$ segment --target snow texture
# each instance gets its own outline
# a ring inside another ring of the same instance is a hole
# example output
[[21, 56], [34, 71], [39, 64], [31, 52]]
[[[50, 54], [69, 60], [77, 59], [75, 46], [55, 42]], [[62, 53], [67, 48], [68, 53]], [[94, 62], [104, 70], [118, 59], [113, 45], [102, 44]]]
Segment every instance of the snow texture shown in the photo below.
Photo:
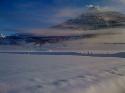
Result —
[[60, 51], [53, 52], [55, 51], [39, 52], [21, 52], [17, 51], [15, 52], [1, 52], [0, 55], [0, 93], [124, 93], [125, 91], [125, 61], [124, 52], [112, 51], [113, 52], [103, 51], [96, 51], [92, 52], [82, 51], [71, 51], [67, 52], [63, 51], [59, 52]]

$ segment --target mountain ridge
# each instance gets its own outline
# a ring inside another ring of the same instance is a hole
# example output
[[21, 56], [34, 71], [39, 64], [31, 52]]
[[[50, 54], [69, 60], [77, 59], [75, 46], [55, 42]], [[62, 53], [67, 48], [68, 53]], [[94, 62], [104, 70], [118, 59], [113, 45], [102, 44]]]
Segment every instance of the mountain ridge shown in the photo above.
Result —
[[65, 22], [51, 27], [51, 28], [62, 29], [80, 29], [89, 30], [93, 30], [105, 28], [120, 27], [125, 27], [125, 14], [124, 14], [120, 12], [111, 10], [107, 10], [103, 11], [99, 10], [93, 6], [92, 5], [90, 9], [88, 9], [88, 11], [83, 13], [77, 17], [72, 19], [70, 19], [66, 21]]

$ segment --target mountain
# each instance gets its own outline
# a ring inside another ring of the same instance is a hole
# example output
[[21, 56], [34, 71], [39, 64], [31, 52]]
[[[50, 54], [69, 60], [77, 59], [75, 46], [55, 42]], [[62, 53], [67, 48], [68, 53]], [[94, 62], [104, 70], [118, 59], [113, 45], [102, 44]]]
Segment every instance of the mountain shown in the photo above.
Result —
[[75, 18], [67, 20], [67, 21], [63, 23], [52, 27], [52, 28], [63, 29], [78, 29], [93, 30], [105, 28], [120, 27], [124, 27], [125, 25], [125, 14], [123, 14], [119, 12], [110, 10], [98, 9], [97, 7], [91, 6], [87, 9], [87, 11], [83, 13], [79, 16]]
[[38, 36], [33, 34], [27, 33], [18, 33], [16, 34], [12, 34], [14, 35], [7, 36], [3, 38], [0, 38], [0, 45], [25, 45], [29, 44], [36, 45], [42, 45], [48, 43], [55, 43], [66, 40], [79, 39], [85, 37], [90, 37], [94, 35], [75, 35], [61, 36]]
[[0, 33], [0, 39], [7, 37], [6, 36]]
[[[3, 34], [0, 34], [0, 45], [25, 45], [29, 44], [36, 45], [41, 45], [51, 43], [55, 43], [63, 41], [72, 40], [88, 38], [96, 37], [101, 35], [102, 36], [111, 35], [111, 34], [115, 36], [109, 29], [109, 32], [104, 31], [103, 33], [99, 33], [100, 31], [100, 30], [96, 32], [96, 29], [110, 28], [121, 27], [125, 27], [125, 14], [123, 14], [119, 12], [106, 10], [98, 8], [93, 6], [89, 6], [89, 7], [86, 12], [83, 13], [79, 16], [73, 19], [67, 20], [67, 21], [63, 23], [52, 27], [52, 28], [56, 28], [59, 33], [58, 34], [60, 35], [57, 35], [57, 32], [52, 32], [56, 30], [54, 29], [49, 29], [49, 31], [47, 32], [46, 30], [46, 33], [49, 33], [48, 35], [43, 35], [45, 34], [39, 35], [27, 33], [19, 33], [8, 36], [4, 36]], [[75, 32], [77, 31], [73, 30], [72, 34], [66, 32], [71, 32], [72, 28], [73, 29], [80, 29], [91, 30], [95, 30], [95, 32], [93, 31], [92, 33], [88, 31], [87, 33], [81, 33], [81, 30], [79, 34]], [[53, 35], [49, 35], [53, 33], [55, 34]], [[67, 30], [62, 30], [64, 29], [69, 29]], [[61, 29], [59, 32], [58, 29]], [[71, 30], [69, 30], [70, 28]], [[61, 31], [61, 35], [60, 33]]]

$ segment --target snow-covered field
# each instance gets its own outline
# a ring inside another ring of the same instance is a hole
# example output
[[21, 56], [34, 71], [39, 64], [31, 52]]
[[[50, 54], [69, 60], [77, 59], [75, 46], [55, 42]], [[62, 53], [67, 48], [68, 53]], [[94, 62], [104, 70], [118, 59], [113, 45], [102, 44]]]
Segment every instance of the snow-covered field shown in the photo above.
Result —
[[[35, 53], [33, 54], [32, 52], [28, 53], [19, 52], [9, 53], [0, 53], [0, 93], [124, 93], [125, 91], [125, 56], [124, 58], [125, 53], [123, 52], [119, 53], [115, 52], [106, 53], [108, 52], [103, 53], [98, 51], [91, 54], [91, 51], [88, 56], [88, 54], [84, 52], [77, 52], [77, 54], [82, 54], [80, 55], [71, 55], [75, 52], [71, 52], [66, 55], [64, 54], [67, 52], [59, 52], [54, 54], [54, 51], [50, 51], [45, 54]], [[104, 55], [106, 54], [107, 56]]]
[[[51, 44], [49, 43], [44, 44], [46, 45], [38, 46], [38, 47], [30, 45], [18, 46], [7, 46], [1, 45], [0, 48], [0, 93], [125, 93], [125, 39], [124, 41], [125, 35], [125, 29], [119, 29], [114, 28], [116, 29], [101, 30], [95, 31], [82, 32], [82, 34], [96, 33], [98, 34], [94, 36], [96, 37], [87, 38], [65, 41], [60, 42]], [[66, 32], [63, 35], [68, 35], [74, 34], [74, 32]], [[81, 31], [75, 31], [75, 34], [81, 34]], [[56, 31], [52, 34], [54, 35], [58, 32]], [[63, 34], [60, 31], [59, 35]], [[46, 33], [43, 33], [48, 35], [47, 31]]]

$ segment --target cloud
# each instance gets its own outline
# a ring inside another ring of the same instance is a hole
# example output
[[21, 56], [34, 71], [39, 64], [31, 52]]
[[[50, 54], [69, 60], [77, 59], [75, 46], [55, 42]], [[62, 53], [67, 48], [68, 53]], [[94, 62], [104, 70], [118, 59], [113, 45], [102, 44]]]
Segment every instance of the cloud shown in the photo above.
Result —
[[63, 22], [67, 20], [68, 19], [73, 18], [77, 16], [82, 13], [82, 11], [85, 9], [81, 8], [77, 8], [67, 7], [63, 7], [61, 8], [57, 8], [59, 9], [55, 8], [51, 9], [51, 14], [45, 14], [47, 13], [43, 14], [43, 12], [39, 13], [39, 17], [37, 17], [38, 21], [41, 21], [42, 23], [49, 24], [49, 26], [55, 25]]
[[120, 11], [124, 13], [125, 13], [125, 0], [120, 0], [116, 1], [118, 3], [114, 4], [114, 7], [118, 9]]
[[120, 1], [125, 4], [125, 0], [118, 0]]
[[74, 17], [80, 14], [83, 10], [82, 8], [64, 8], [62, 9], [61, 9], [57, 12], [55, 16], [58, 17]]
[[111, 0], [108, 6], [114, 8], [116, 10], [120, 11], [125, 12], [125, 6], [124, 8], [125, 4], [125, 0]]
[[76, 17], [82, 13], [83, 13], [84, 9], [84, 7], [65, 7], [55, 10], [55, 14], [54, 12], [52, 16], [51, 14], [51, 17], [48, 18], [51, 19], [47, 21], [54, 24], [58, 24], [63, 22], [67, 20], [68, 19], [70, 19]]

